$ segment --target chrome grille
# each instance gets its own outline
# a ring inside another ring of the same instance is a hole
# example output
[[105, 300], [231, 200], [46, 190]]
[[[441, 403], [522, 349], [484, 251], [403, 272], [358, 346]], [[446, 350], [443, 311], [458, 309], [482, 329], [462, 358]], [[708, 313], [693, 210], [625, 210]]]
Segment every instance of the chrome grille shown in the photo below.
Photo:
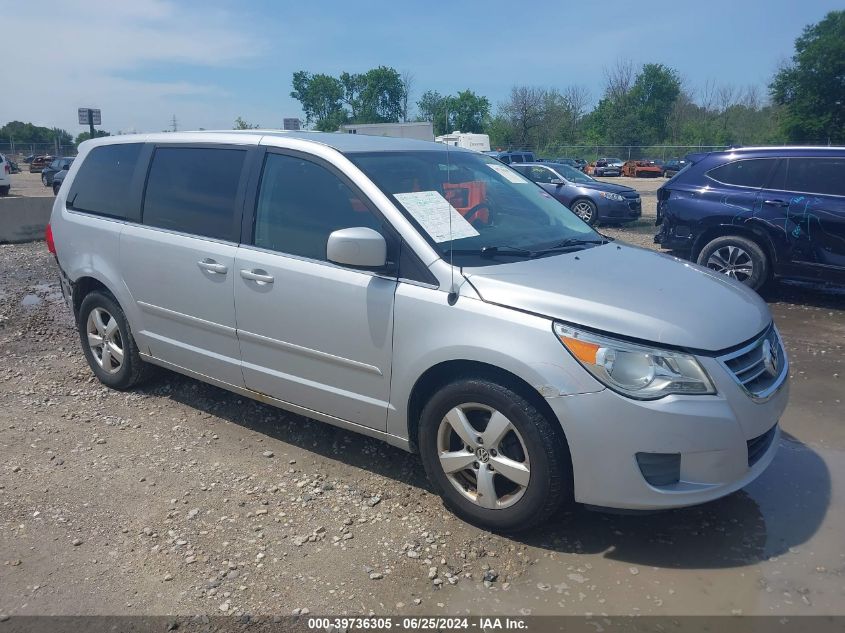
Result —
[[751, 343], [740, 349], [720, 357], [719, 360], [751, 397], [757, 400], [764, 400], [774, 394], [784, 381], [788, 373], [788, 361], [779, 334], [774, 326], [770, 326], [767, 330]]

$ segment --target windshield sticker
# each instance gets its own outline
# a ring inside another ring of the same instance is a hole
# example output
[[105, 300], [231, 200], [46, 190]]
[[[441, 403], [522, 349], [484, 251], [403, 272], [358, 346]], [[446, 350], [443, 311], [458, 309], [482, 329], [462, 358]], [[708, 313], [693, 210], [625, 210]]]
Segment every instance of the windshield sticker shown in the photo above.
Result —
[[438, 243], [459, 239], [478, 236], [478, 232], [438, 191], [423, 191], [395, 194], [395, 197], [417, 221], [430, 236]]
[[511, 182], [519, 184], [526, 184], [530, 182], [529, 180], [523, 177], [513, 170], [503, 165], [489, 163], [486, 165]]

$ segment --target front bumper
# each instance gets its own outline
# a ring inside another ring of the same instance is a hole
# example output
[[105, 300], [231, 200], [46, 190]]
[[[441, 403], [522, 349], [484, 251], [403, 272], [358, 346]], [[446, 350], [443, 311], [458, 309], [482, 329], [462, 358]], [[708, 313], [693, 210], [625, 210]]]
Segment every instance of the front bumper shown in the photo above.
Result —
[[[777, 391], [765, 402], [754, 402], [714, 358], [699, 358], [714, 382], [718, 394], [711, 396], [670, 396], [654, 401], [637, 401], [622, 396], [608, 389], [599, 392], [547, 399], [563, 428], [569, 444], [573, 468], [575, 500], [593, 506], [622, 509], [662, 509], [695, 505], [719, 498], [744, 487], [762, 473], [771, 461], [778, 446], [779, 430], [775, 427], [786, 406], [788, 397], [788, 379], [784, 379]], [[647, 482], [636, 457], [638, 453], [678, 454], [680, 458], [680, 481], [666, 485], [652, 485]], [[761, 451], [759, 438], [768, 437]]]
[[609, 200], [605, 198], [601, 198], [598, 205], [599, 214], [600, 218], [604, 219], [620, 221], [632, 221], [637, 220], [642, 216], [641, 202], [640, 198], [626, 198], [623, 202]]

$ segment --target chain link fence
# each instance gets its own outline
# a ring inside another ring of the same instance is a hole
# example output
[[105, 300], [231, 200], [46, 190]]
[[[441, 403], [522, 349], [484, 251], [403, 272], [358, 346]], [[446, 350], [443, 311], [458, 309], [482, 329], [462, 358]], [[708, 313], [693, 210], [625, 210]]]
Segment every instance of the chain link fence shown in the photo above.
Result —
[[72, 144], [42, 143], [19, 143], [8, 140], [4, 141], [0, 140], [0, 152], [18, 162], [29, 155], [74, 156], [78, 153], [76, 146]]
[[529, 146], [516, 148], [501, 147], [502, 150], [532, 150], [538, 158], [580, 158], [590, 161], [605, 157], [625, 160], [636, 159], [657, 159], [665, 161], [675, 158], [682, 158], [691, 153], [719, 151], [727, 148], [723, 145], [551, 145], [553, 146], [533, 147]]

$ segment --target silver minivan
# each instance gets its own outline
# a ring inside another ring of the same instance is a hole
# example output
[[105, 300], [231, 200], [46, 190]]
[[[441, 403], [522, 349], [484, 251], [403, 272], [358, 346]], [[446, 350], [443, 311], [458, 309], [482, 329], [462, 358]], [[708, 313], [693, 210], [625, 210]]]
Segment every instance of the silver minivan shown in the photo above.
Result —
[[84, 142], [55, 203], [46, 238], [60, 268], [63, 290], [76, 318], [83, 352], [95, 375], [108, 387], [128, 390], [160, 366], [324, 422], [369, 435], [418, 454], [434, 489], [458, 516], [486, 528], [513, 532], [543, 522], [565, 501], [617, 509], [659, 509], [703, 503], [744, 487], [769, 465], [778, 445], [778, 421], [788, 401], [788, 362], [766, 303], [742, 284], [688, 262], [613, 241], [594, 230], [538, 186], [490, 156], [433, 143], [357, 135], [250, 131], [119, 136]]

